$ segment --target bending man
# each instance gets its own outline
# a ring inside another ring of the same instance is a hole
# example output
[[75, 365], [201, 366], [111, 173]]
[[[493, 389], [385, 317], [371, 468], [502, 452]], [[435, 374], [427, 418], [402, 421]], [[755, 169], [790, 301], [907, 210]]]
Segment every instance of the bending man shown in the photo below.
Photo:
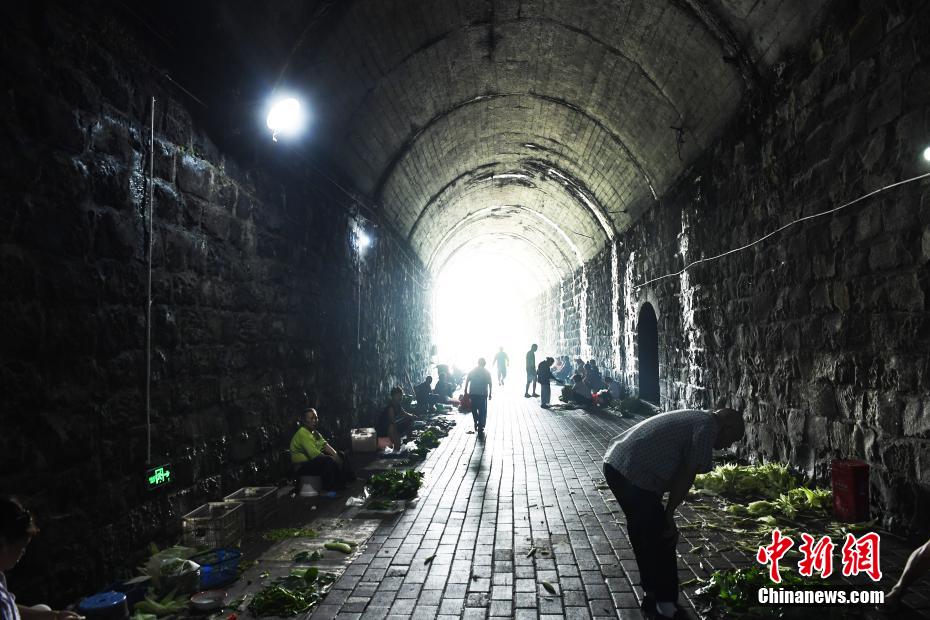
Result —
[[[713, 412], [698, 410], [680, 410], [657, 415], [642, 421], [617, 437], [604, 456], [604, 472], [606, 480], [626, 516], [628, 532], [641, 577], [641, 583], [644, 590], [643, 611], [649, 615], [655, 611], [657, 618], [675, 618], [677, 613], [678, 579], [676, 552], [678, 533], [674, 520], [675, 510], [685, 498], [697, 473], [709, 472], [713, 466], [713, 450], [726, 448], [744, 436], [744, 424], [740, 413], [732, 409], [720, 409]], [[666, 492], [670, 495], [664, 507], [661, 499]]]

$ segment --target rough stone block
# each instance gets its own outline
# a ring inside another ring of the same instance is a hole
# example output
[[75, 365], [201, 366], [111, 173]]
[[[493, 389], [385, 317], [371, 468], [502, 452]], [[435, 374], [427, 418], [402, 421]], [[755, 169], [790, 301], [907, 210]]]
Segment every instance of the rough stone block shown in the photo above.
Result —
[[926, 437], [930, 436], [930, 407], [925, 399], [916, 397], [908, 397], [905, 402], [903, 418], [903, 430], [905, 436], [913, 436]]
[[878, 241], [871, 246], [869, 253], [869, 266], [872, 271], [881, 271], [895, 268], [902, 264], [904, 258], [904, 254], [901, 250], [900, 241], [894, 238], [887, 237]]
[[191, 194], [209, 202], [213, 196], [213, 167], [206, 161], [185, 153], [178, 158], [176, 175], [178, 187], [182, 192]]

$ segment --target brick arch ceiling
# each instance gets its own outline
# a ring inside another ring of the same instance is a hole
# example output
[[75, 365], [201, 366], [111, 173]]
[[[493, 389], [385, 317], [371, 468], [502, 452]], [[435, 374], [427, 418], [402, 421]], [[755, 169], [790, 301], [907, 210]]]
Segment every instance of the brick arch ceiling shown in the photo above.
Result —
[[[434, 273], [460, 252], [509, 248], [523, 263], [537, 266], [547, 283], [576, 268], [649, 209], [695, 157], [708, 146], [788, 46], [803, 44], [826, 0], [586, 0], [354, 0], [320, 40], [296, 50], [288, 69], [288, 80], [311, 85], [319, 100], [315, 136], [359, 189], [371, 197]], [[679, 143], [673, 127], [684, 127], [684, 144]]]

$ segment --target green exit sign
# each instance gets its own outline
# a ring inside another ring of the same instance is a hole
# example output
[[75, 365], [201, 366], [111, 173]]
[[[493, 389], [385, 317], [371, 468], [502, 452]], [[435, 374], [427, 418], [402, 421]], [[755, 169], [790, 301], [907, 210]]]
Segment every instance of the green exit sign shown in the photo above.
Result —
[[166, 486], [171, 482], [172, 474], [170, 465], [166, 465], [168, 464], [153, 468], [148, 470], [146, 479], [147, 481], [147, 488], [150, 490], [154, 490]]

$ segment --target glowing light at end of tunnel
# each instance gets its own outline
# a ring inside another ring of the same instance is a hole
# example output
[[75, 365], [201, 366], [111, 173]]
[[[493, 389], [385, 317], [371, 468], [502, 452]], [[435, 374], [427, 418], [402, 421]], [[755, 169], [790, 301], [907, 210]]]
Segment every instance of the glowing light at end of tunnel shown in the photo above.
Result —
[[930, 162], [930, 147], [927, 147], [923, 152], [923, 157], [926, 161]]
[[489, 251], [487, 247], [463, 252], [448, 262], [435, 279], [433, 314], [434, 328], [434, 340], [438, 349], [436, 363], [455, 364], [467, 371], [475, 366], [479, 357], [484, 357], [493, 375], [495, 371], [491, 366], [495, 355], [502, 346], [510, 359], [510, 371], [508, 375], [515, 384], [521, 380], [523, 356], [535, 336], [531, 331], [532, 318], [527, 315], [528, 305], [535, 296], [544, 291], [538, 290], [539, 282], [528, 266], [517, 261], [508, 255], [506, 247]]
[[361, 250], [365, 250], [371, 246], [372, 240], [370, 236], [366, 232], [359, 230], [356, 237], [356, 241], [357, 247]]
[[295, 97], [284, 97], [275, 100], [271, 105], [266, 121], [267, 126], [272, 132], [273, 140], [277, 142], [278, 136], [292, 137], [297, 135], [303, 130], [306, 120], [306, 115], [300, 102]]

